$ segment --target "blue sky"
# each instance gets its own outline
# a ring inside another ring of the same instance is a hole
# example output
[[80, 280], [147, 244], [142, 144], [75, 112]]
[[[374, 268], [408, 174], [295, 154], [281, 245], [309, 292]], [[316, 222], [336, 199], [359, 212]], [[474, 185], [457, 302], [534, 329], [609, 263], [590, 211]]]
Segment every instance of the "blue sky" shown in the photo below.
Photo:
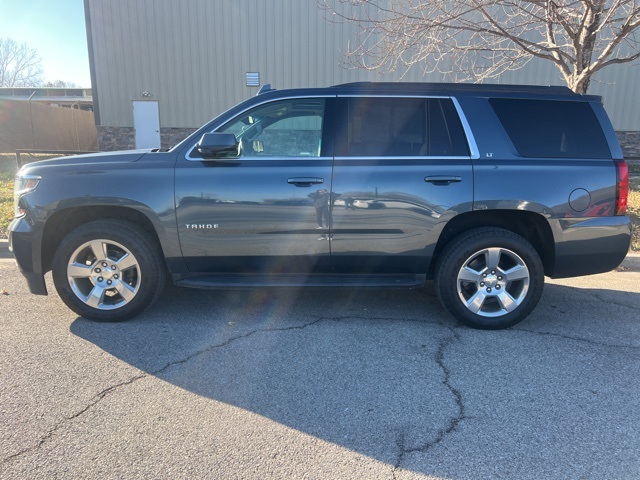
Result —
[[36, 49], [42, 61], [45, 81], [61, 80], [75, 83], [82, 87], [91, 87], [86, 35], [83, 0], [0, 0], [0, 37], [11, 38], [20, 43], [26, 42], [30, 48]]

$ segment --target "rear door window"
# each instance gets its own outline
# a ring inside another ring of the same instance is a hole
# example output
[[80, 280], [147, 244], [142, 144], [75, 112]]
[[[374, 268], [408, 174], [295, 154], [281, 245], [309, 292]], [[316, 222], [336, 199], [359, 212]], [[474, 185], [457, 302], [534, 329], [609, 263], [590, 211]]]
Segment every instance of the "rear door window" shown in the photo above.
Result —
[[489, 100], [491, 105], [519, 154], [524, 157], [559, 158], [606, 158], [612, 156], [601, 127], [591, 106], [586, 102], [493, 98]]
[[345, 124], [339, 124], [336, 134], [337, 148], [336, 155], [354, 157], [413, 157], [436, 156], [469, 156], [469, 150], [464, 132], [453, 103], [450, 99], [430, 98], [406, 98], [352, 97], [342, 99], [340, 120]]

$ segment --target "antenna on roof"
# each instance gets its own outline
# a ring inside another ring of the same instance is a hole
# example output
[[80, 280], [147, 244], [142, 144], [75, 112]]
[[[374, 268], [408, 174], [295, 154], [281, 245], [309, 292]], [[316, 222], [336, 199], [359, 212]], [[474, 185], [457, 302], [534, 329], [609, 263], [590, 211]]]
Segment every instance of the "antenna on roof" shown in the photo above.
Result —
[[258, 95], [272, 91], [276, 90], [271, 87], [271, 84], [264, 84], [259, 90], [257, 94]]

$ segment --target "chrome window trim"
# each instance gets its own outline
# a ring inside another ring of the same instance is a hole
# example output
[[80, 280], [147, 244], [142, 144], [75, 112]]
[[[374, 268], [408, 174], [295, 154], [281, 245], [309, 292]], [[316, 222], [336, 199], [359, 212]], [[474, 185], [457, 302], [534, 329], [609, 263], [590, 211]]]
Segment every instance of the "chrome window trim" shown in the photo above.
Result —
[[[470, 151], [470, 157], [466, 156], [449, 156], [445, 157], [435, 156], [399, 156], [371, 157], [334, 157], [341, 160], [348, 159], [360, 159], [373, 160], [393, 158], [414, 159], [423, 159], [427, 158], [434, 159], [480, 159], [479, 150], [468, 121], [457, 99], [453, 96], [431, 95], [401, 95], [379, 94], [335, 94], [333, 95], [304, 95], [280, 97], [275, 99], [268, 99], [254, 104], [238, 113], [235, 118], [252, 109], [262, 105], [279, 101], [315, 98], [365, 98], [369, 97], [382, 98], [398, 98], [451, 99], [457, 112], [463, 127]], [[254, 160], [272, 158], [277, 158], [280, 160], [288, 160], [308, 158], [319, 159], [325, 159], [331, 157], [238, 157], [247, 160]], [[185, 156], [185, 159], [189, 161], [212, 161], [199, 157], [194, 158], [190, 156], [191, 152], [196, 148], [194, 143]], [[221, 126], [211, 130], [207, 133], [215, 132]]]
[[410, 156], [392, 155], [387, 156], [338, 156], [333, 159], [342, 161], [347, 160], [377, 160], [375, 161], [384, 160], [396, 159], [403, 160], [468, 160], [471, 158], [468, 156]]
[[[240, 112], [229, 121], [233, 120], [246, 112], [262, 105], [279, 101], [316, 98], [320, 99], [331, 98], [335, 98], [338, 96], [334, 94], [335, 95], [304, 95], [280, 97], [273, 99], [269, 99], [253, 104]], [[196, 148], [195, 143], [189, 150], [185, 156], [185, 159], [189, 161], [212, 161], [212, 159], [204, 159], [201, 157], [194, 158], [190, 156], [191, 152]], [[272, 158], [282, 159], [279, 157], [238, 157], [238, 159], [258, 159]], [[229, 122], [225, 122], [224, 124], [205, 133], [213, 133]], [[286, 158], [309, 158], [318, 159], [323, 157], [283, 157]], [[232, 110], [230, 109], [221, 114], [221, 116]], [[232, 160], [234, 159], [221, 159], [224, 160]]]
[[248, 156], [244, 157], [232, 157], [213, 159], [205, 159], [199, 158], [191, 160], [193, 161], [218, 162], [225, 163], [249, 160], [270, 161], [291, 161], [295, 160], [298, 161], [302, 160], [325, 161], [333, 161], [334, 157], [329, 157], [323, 156], [319, 157], [309, 156]]
[[369, 94], [371, 95], [363, 94], [338, 94], [337, 97], [340, 98], [408, 98], [431, 99], [447, 99], [452, 97], [444, 95], [404, 95], [382, 94]]
[[480, 158], [479, 150], [473, 134], [469, 123], [456, 97], [451, 96], [451, 98], [457, 111], [465, 133], [470, 151], [470, 158], [476, 160]]

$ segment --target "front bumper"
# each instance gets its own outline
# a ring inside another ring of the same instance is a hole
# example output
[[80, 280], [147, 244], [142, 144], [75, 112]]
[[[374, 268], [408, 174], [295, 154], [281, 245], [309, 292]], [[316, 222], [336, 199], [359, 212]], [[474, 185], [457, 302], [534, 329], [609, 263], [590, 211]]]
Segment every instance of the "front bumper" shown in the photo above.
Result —
[[614, 216], [583, 219], [561, 219], [550, 222], [555, 239], [555, 258], [553, 270], [549, 276], [553, 278], [564, 278], [608, 272], [619, 266], [626, 256], [630, 247], [632, 227], [629, 218], [625, 216]]
[[44, 295], [48, 294], [42, 269], [41, 254], [41, 238], [33, 232], [30, 226], [23, 216], [13, 220], [9, 226], [8, 230], [9, 250], [13, 252], [20, 271], [26, 279], [31, 294]]

